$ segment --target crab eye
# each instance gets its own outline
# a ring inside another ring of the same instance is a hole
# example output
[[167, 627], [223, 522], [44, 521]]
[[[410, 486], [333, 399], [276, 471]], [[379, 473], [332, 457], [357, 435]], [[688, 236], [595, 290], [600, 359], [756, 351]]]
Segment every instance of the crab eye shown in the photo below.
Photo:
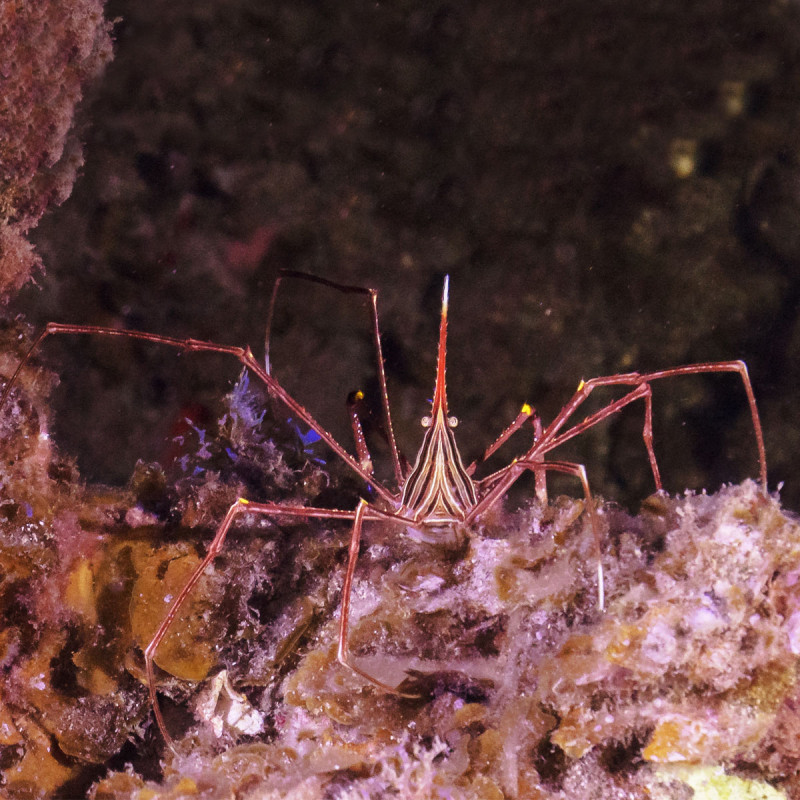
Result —
[[459, 424], [459, 419], [455, 416], [450, 416], [448, 419], [448, 423], [449, 427], [454, 428]]
[[421, 422], [422, 427], [427, 428], [431, 426], [432, 422], [432, 417], [430, 416], [426, 416], [422, 417]]

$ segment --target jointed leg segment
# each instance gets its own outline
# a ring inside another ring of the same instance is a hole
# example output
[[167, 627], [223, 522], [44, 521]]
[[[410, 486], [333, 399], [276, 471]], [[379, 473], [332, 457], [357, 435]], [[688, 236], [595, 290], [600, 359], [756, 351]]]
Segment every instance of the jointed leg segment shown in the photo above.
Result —
[[161, 643], [182, 606], [208, 567], [221, 551], [228, 532], [238, 517], [244, 514], [256, 514], [274, 517], [281, 516], [307, 518], [354, 519], [354, 512], [349, 511], [298, 506], [287, 506], [274, 503], [256, 503], [240, 498], [231, 505], [210, 544], [204, 558], [197, 566], [173, 602], [150, 642], [144, 649], [144, 660], [150, 698], [157, 724], [167, 744], [173, 746], [172, 740], [166, 727], [157, 697], [154, 668], [154, 658]]
[[354, 522], [348, 552], [348, 562], [342, 590], [338, 646], [337, 655], [339, 662], [364, 679], [386, 692], [406, 697], [417, 697], [417, 695], [405, 694], [377, 679], [353, 663], [349, 653], [349, 617], [352, 583], [359, 552], [363, 522], [369, 506], [363, 499], [354, 513]]
[[370, 301], [372, 334], [377, 361], [377, 371], [381, 392], [383, 413], [385, 421], [384, 432], [390, 448], [396, 482], [400, 485], [404, 477], [404, 471], [393, 431], [380, 332], [377, 305], [378, 290], [370, 288], [339, 283], [325, 278], [294, 270], [281, 270], [274, 284], [268, 312], [265, 337], [265, 360], [266, 372], [271, 374], [270, 351], [271, 330], [278, 291], [282, 281], [287, 278], [299, 279], [329, 287], [345, 294], [355, 294], [366, 295]]
[[96, 326], [49, 323], [20, 363], [0, 396], [0, 408], [5, 403], [7, 396], [22, 370], [45, 339], [49, 335], [74, 334], [100, 335], [133, 339], [164, 345], [188, 352], [200, 352], [230, 355], [255, 374], [265, 385], [272, 396], [281, 402], [310, 428], [314, 430], [334, 452], [370, 485], [380, 497], [391, 504], [394, 496], [353, 458], [338, 442], [331, 433], [324, 429], [308, 411], [283, 388], [256, 360], [249, 348], [224, 345], [193, 339], [182, 339], [151, 333]]
[[554, 461], [547, 462], [539, 461], [537, 462], [523, 460], [517, 463], [534, 472], [537, 478], [547, 470], [552, 470], [577, 477], [581, 482], [596, 550], [597, 564], [597, 606], [600, 611], [605, 610], [604, 577], [602, 559], [602, 546], [599, 517], [592, 497], [584, 465], [570, 462]]
[[221, 551], [228, 533], [238, 517], [244, 514], [255, 514], [273, 517], [285, 517], [353, 520], [353, 528], [350, 540], [348, 562], [342, 592], [338, 653], [338, 660], [354, 672], [385, 691], [398, 693], [395, 689], [381, 682], [359, 668], [351, 661], [348, 651], [348, 632], [350, 597], [360, 542], [362, 525], [365, 518], [407, 521], [388, 512], [382, 512], [362, 500], [355, 511], [252, 502], [239, 498], [229, 508], [208, 548], [206, 555], [197, 566], [173, 602], [150, 642], [144, 650], [145, 668], [150, 698], [157, 724], [168, 745], [174, 745], [166, 727], [157, 697], [154, 666], [156, 652], [184, 603], [208, 567]]
[[517, 416], [486, 449], [481, 457], [472, 462], [466, 469], [468, 475], [472, 476], [479, 465], [486, 461], [515, 433], [520, 430], [525, 423], [532, 417], [540, 423], [540, 420], [533, 407], [525, 403]]
[[[643, 436], [657, 490], [662, 488], [660, 475], [653, 447], [652, 418], [652, 391], [650, 385], [653, 381], [672, 377], [710, 373], [735, 372], [739, 374], [745, 390], [756, 440], [760, 481], [764, 494], [768, 494], [766, 458], [763, 433], [752, 387], [746, 366], [743, 361], [727, 361], [696, 364], [647, 373], [629, 373], [590, 379], [580, 384], [577, 391], [526, 454], [525, 458], [541, 458], [548, 452], [614, 414], [641, 396], [645, 401], [645, 415]], [[599, 386], [634, 386], [630, 392], [562, 432], [565, 425], [593, 390]]]
[[592, 532], [596, 548], [598, 585], [598, 609], [605, 610], [600, 524], [599, 519], [592, 497], [585, 468], [583, 464], [561, 461], [545, 461], [542, 457], [534, 459], [525, 457], [513, 462], [498, 473], [489, 478], [496, 479], [494, 484], [482, 498], [465, 520], [468, 525], [502, 497], [511, 485], [515, 482], [527, 471], [534, 472], [537, 484], [544, 480], [546, 470], [559, 472], [577, 477], [581, 482]]

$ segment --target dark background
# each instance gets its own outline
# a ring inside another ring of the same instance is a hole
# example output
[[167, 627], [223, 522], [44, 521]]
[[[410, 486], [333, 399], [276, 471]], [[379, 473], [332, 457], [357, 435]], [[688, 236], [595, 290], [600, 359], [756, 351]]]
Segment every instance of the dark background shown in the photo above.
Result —
[[[393, 414], [401, 447], [412, 458], [432, 388], [442, 277], [451, 275], [450, 406], [462, 423], [457, 436], [467, 459], [477, 456], [527, 400], [548, 420], [566, 402], [581, 378], [707, 360], [744, 358], [750, 369], [764, 422], [772, 490], [783, 481], [786, 504], [798, 508], [800, 484], [794, 472], [797, 430], [800, 169], [797, 162], [800, 100], [800, 22], [796, 5], [778, 2], [686, 2], [374, 3], [174, 0], [144, 3], [113, 1], [106, 8], [115, 25], [115, 59], [82, 109], [87, 162], [71, 199], [39, 225], [36, 242], [48, 271], [11, 308], [39, 326], [49, 320], [114, 325], [251, 346], [261, 356], [268, 296], [279, 268], [307, 270], [339, 281], [378, 287]], [[63, 378], [56, 419], [57, 439], [90, 479], [124, 483], [137, 459], [164, 460], [168, 440], [186, 414], [210, 421], [239, 370], [235, 363], [207, 356], [183, 356], [135, 343], [83, 338], [47, 343], [46, 358]], [[275, 323], [274, 374], [350, 447], [344, 397], [358, 387], [377, 400], [366, 308], [354, 299], [325, 289], [287, 284]], [[656, 444], [667, 489], [706, 488], [757, 474], [753, 436], [739, 379], [714, 376], [655, 385]], [[562, 455], [586, 462], [594, 490], [633, 505], [653, 489], [641, 441], [640, 406], [588, 434]]]

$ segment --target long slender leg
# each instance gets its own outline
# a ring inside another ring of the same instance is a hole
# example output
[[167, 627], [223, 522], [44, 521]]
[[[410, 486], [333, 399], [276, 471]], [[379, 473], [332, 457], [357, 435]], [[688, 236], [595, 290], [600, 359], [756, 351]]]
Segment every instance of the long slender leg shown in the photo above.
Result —
[[[643, 438], [655, 484], [657, 491], [662, 491], [663, 488], [659, 469], [653, 446], [652, 419], [652, 390], [649, 383], [643, 383], [630, 392], [569, 429], [563, 434], [553, 439], [547, 444], [546, 451], [554, 449], [565, 441], [592, 427], [635, 400], [641, 398], [645, 401], [645, 409], [643, 431]], [[536, 444], [543, 443], [541, 436]]]
[[372, 459], [367, 446], [360, 415], [361, 405], [363, 401], [363, 393], [359, 391], [352, 393], [347, 402], [349, 415], [357, 454], [359, 462], [364, 469], [371, 474], [374, 474], [374, 468]]
[[124, 337], [168, 346], [188, 352], [217, 353], [234, 357], [245, 367], [253, 372], [265, 385], [272, 396], [281, 402], [309, 427], [315, 431], [333, 451], [389, 504], [394, 506], [394, 496], [350, 455], [327, 430], [322, 427], [301, 404], [290, 395], [256, 360], [249, 348], [224, 345], [192, 339], [181, 339], [145, 332], [115, 329], [99, 326], [62, 324], [50, 322], [38, 337], [20, 363], [0, 396], [0, 410], [4, 404], [19, 375], [46, 337], [53, 335], [75, 335], [79, 334]]
[[400, 694], [395, 688], [388, 685], [370, 675], [355, 664], [350, 657], [349, 650], [349, 619], [352, 584], [359, 551], [364, 514], [368, 506], [362, 499], [355, 513], [353, 526], [348, 553], [348, 562], [343, 585], [340, 616], [339, 637], [337, 656], [339, 662], [353, 672], [386, 692]]
[[380, 385], [385, 428], [384, 432], [390, 448], [396, 482], [401, 485], [404, 478], [404, 472], [393, 429], [380, 333], [377, 305], [378, 291], [372, 288], [343, 284], [312, 274], [291, 270], [281, 270], [275, 282], [269, 306], [265, 334], [265, 360], [266, 372], [271, 374], [270, 351], [270, 338], [276, 300], [280, 284], [284, 278], [295, 278], [323, 285], [344, 293], [365, 295], [369, 297], [371, 308], [371, 323], [373, 340], [376, 353], [378, 377]]
[[[752, 387], [746, 365], [741, 361], [700, 363], [647, 373], [631, 373], [595, 378], [581, 383], [572, 398], [545, 430], [541, 440], [532, 448], [528, 455], [549, 451], [615, 413], [637, 397], [646, 395], [650, 392], [649, 383], [655, 380], [686, 375], [726, 372], [737, 372], [742, 380], [748, 402], [757, 445], [759, 468], [759, 478], [764, 495], [768, 495], [766, 456], [762, 428]], [[635, 385], [634, 390], [562, 433], [558, 433], [592, 391], [598, 386]], [[661, 482], [652, 447], [652, 409], [650, 400], [646, 400], [645, 441], [657, 485]]]
[[[484, 462], [528, 420], [532, 418], [534, 430], [534, 445], [540, 440], [543, 434], [543, 428], [541, 418], [531, 406], [527, 403], [522, 406], [521, 411], [515, 419], [486, 450], [482, 456], [471, 463], [466, 471], [469, 476], [473, 475], [478, 465]], [[537, 497], [541, 503], [547, 504], [546, 474], [544, 469], [540, 468], [535, 471], [535, 489]], [[506, 467], [490, 475], [485, 477], [478, 482], [485, 490], [506, 473]]]
[[[533, 469], [535, 477], [535, 491], [538, 499], [545, 506], [548, 502], [547, 486], [546, 477], [546, 467], [543, 466], [535, 467]], [[534, 419], [534, 443], [541, 439], [543, 433], [542, 420], [537, 414]], [[543, 464], [544, 459], [542, 455], [541, 460], [535, 463]]]
[[526, 421], [532, 417], [538, 419], [535, 409], [525, 402], [517, 416], [485, 450], [482, 456], [472, 462], [466, 469], [467, 474], [472, 476], [478, 466], [487, 460], [515, 433], [523, 426]]
[[557, 447], [561, 442], [577, 434], [572, 431], [577, 428], [584, 430], [599, 422], [639, 398], [648, 394], [649, 386], [639, 386], [567, 431], [564, 435], [547, 439], [548, 431], [552, 431], [554, 427], [553, 422], [524, 456], [481, 482], [481, 489], [489, 488], [468, 514], [465, 521], [469, 524], [500, 499], [528, 468], [532, 468], [536, 475], [534, 465], [540, 469], [548, 469], [550, 462], [544, 460], [545, 454]]
[[360, 547], [361, 535], [364, 513], [366, 505], [362, 499], [355, 513], [353, 525], [348, 552], [348, 561], [342, 591], [340, 618], [339, 639], [337, 657], [341, 663], [357, 673], [362, 673], [350, 660], [348, 650], [348, 623], [352, 583]]
[[746, 364], [740, 360], [725, 362], [713, 362], [679, 367], [644, 374], [643, 378], [646, 382], [683, 375], [723, 372], [735, 372], [739, 374], [745, 390], [756, 440], [758, 455], [761, 487], [764, 495], [768, 496], [767, 470], [766, 455], [763, 432], [754, 392]]
[[[360, 390], [349, 394], [347, 401], [347, 406], [356, 449], [359, 461], [364, 469], [373, 474], [374, 466], [365, 438], [362, 420], [366, 418], [373, 418], [364, 399], [364, 394]], [[402, 471], [405, 476], [410, 470], [408, 463], [400, 452], [399, 458]], [[377, 430], [388, 444], [390, 441], [383, 424], [378, 421]]]
[[297, 506], [286, 506], [273, 503], [258, 503], [239, 498], [229, 508], [208, 548], [205, 556], [192, 573], [176, 597], [149, 643], [144, 650], [145, 668], [150, 698], [157, 724], [167, 744], [174, 750], [174, 745], [166, 727], [158, 702], [155, 683], [154, 658], [160, 644], [187, 598], [209, 565], [221, 551], [228, 532], [238, 516], [248, 513], [276, 516], [290, 516], [308, 518], [353, 519], [355, 512], [342, 510]]
[[653, 419], [652, 394], [649, 384], [645, 384], [649, 391], [644, 395], [645, 407], [645, 411], [643, 431], [643, 439], [647, 452], [657, 492], [663, 491], [663, 487], [653, 445], [653, 440], [652, 423]]
[[575, 476], [581, 481], [596, 549], [597, 568], [598, 608], [601, 612], [605, 609], [604, 589], [604, 578], [602, 562], [602, 547], [600, 527], [597, 511], [591, 493], [586, 472], [584, 465], [576, 463], [556, 461], [544, 462], [532, 462], [522, 461], [521, 464], [534, 472], [537, 478], [542, 470], [552, 470]]
[[546, 461], [538, 457], [534, 459], [524, 458], [515, 461], [502, 470], [495, 484], [466, 517], [465, 522], [469, 524], [502, 498], [510, 486], [527, 471], [532, 471], [539, 482], [539, 475], [546, 471], [551, 470], [573, 475], [581, 480], [597, 553], [598, 593], [598, 608], [604, 611], [604, 593], [600, 523], [591, 493], [585, 468], [582, 464], [562, 461]]
[[[182, 339], [145, 332], [122, 330], [97, 326], [49, 323], [37, 338], [20, 363], [0, 395], [1, 410], [20, 374], [47, 336], [54, 335], [99, 335], [125, 337], [173, 347], [188, 352], [207, 352], [233, 356], [263, 382], [271, 394], [283, 403], [312, 429], [393, 508], [397, 505], [394, 496], [374, 479], [370, 471], [352, 458], [338, 443], [255, 359], [249, 349], [223, 345], [191, 339]], [[173, 748], [157, 699], [154, 677], [154, 655], [181, 607], [209, 564], [219, 552], [231, 526], [238, 515], [248, 512], [261, 514], [338, 519], [354, 519], [356, 512], [252, 502], [240, 499], [230, 507], [214, 537], [205, 557], [192, 574], [173, 603], [145, 651], [145, 666], [150, 696], [157, 724], [166, 742]], [[366, 518], [406, 521], [403, 517], [371, 507]], [[391, 692], [398, 693], [395, 689], [384, 685], [347, 661], [345, 643], [343, 663], [368, 680]], [[351, 586], [355, 562], [348, 569], [348, 585]], [[347, 634], [347, 612], [342, 629]], [[349, 609], [349, 593], [346, 602]], [[360, 524], [357, 532], [360, 538]]]
[[352, 584], [360, 548], [361, 533], [366, 512], [369, 510], [368, 517], [408, 521], [393, 515], [385, 514], [371, 507], [362, 499], [354, 515], [354, 520], [348, 552], [348, 562], [343, 584], [340, 616], [339, 637], [337, 652], [337, 658], [341, 664], [385, 692], [408, 698], [416, 698], [420, 695], [402, 692], [376, 678], [360, 668], [352, 661], [349, 651], [349, 621]]
[[[631, 373], [595, 378], [581, 383], [572, 398], [536, 441], [525, 456], [489, 478], [489, 489], [467, 516], [466, 522], [470, 523], [503, 496], [524, 471], [521, 465], [526, 464], [535, 472], [537, 467], [547, 469], [553, 462], [544, 462], [544, 455], [561, 444], [611, 416], [639, 398], [645, 398], [645, 419], [643, 436], [657, 488], [661, 489], [661, 481], [652, 443], [652, 391], [649, 381], [682, 375], [721, 372], [737, 372], [742, 379], [748, 400], [757, 443], [762, 491], [768, 496], [766, 460], [762, 429], [752, 388], [745, 364], [740, 361], [727, 362], [714, 362], [685, 366], [646, 374]], [[595, 387], [613, 385], [634, 386], [632, 390], [563, 432], [559, 432]]]

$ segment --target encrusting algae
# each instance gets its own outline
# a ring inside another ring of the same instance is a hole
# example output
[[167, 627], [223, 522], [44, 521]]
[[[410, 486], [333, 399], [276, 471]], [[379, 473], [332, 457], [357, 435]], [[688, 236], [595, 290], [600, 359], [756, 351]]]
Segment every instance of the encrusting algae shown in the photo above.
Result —
[[398, 525], [368, 522], [353, 588], [350, 639], [356, 664], [410, 696], [384, 694], [337, 662], [338, 614], [350, 526], [300, 520], [288, 523], [245, 517], [183, 608], [156, 656], [158, 687], [176, 752], [164, 748], [151, 717], [141, 650], [198, 559], [227, 507], [238, 497], [352, 508], [358, 489], [278, 414], [252, 412], [265, 399], [240, 383], [216, 432], [206, 432], [176, 480], [155, 467], [141, 468], [126, 490], [85, 488], [48, 438], [45, 396], [52, 380], [30, 368], [23, 377], [2, 420], [0, 598], [5, 625], [0, 637], [4, 675], [0, 708], [2, 790], [10, 797], [177, 798], [551, 798], [687, 796], [703, 772], [751, 791], [768, 781], [777, 796], [800, 797], [800, 690], [796, 679], [800, 650], [800, 525], [751, 480], [713, 495], [652, 496], [635, 518], [612, 504], [600, 504], [607, 609], [598, 610], [594, 540], [581, 501], [560, 497], [545, 507], [532, 501], [514, 513], [497, 510], [453, 545], [422, 542]]

